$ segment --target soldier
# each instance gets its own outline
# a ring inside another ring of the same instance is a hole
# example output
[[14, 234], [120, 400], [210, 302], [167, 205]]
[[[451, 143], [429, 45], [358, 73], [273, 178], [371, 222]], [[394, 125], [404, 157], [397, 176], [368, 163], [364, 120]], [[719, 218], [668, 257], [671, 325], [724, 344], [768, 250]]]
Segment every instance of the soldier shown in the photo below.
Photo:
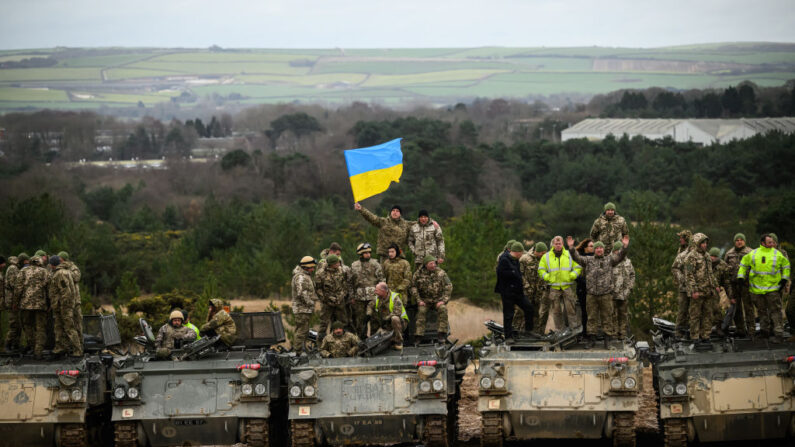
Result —
[[321, 273], [327, 264], [326, 258], [330, 255], [336, 255], [339, 259], [341, 268], [346, 275], [350, 278], [350, 268], [344, 262], [342, 258], [342, 248], [340, 244], [336, 242], [332, 242], [328, 248], [323, 250], [320, 255], [320, 259], [317, 263], [316, 272], [316, 276]]
[[[616, 265], [613, 269], [614, 287], [613, 286], [614, 300], [614, 305], [616, 328], [616, 334], [620, 339], [624, 339], [628, 334], [628, 300], [635, 283], [635, 273], [634, 268], [629, 257], [625, 257], [623, 261]], [[613, 244], [613, 252], [617, 252], [623, 247], [623, 243], [619, 241]]]
[[41, 262], [40, 265], [43, 266], [47, 266], [48, 264], [48, 256], [44, 250], [37, 250], [34, 255], [34, 258], [40, 258]]
[[[789, 291], [785, 292], [784, 290], [781, 290], [782, 294], [782, 303], [785, 299], [787, 301], [787, 305], [785, 311], [785, 315], [787, 320], [790, 324], [790, 332], [793, 334], [792, 341], [795, 341], [795, 329], [791, 329], [795, 326], [795, 299], [789, 297]], [[779, 241], [777, 235], [774, 233], [769, 233], [774, 242], [774, 248], [781, 252], [785, 258], [789, 259], [788, 252], [779, 245]]]
[[79, 285], [81, 278], [81, 272], [74, 262], [71, 261], [68, 253], [64, 251], [60, 251], [57, 256], [61, 259], [61, 263], [64, 264], [71, 274], [74, 283], [77, 299], [74, 304], [75, 304], [73, 309], [72, 318], [80, 334], [82, 334], [82, 316], [81, 297]]
[[198, 327], [191, 323], [189, 319], [189, 314], [187, 310], [180, 310], [183, 316], [183, 325], [188, 328], [192, 330], [193, 330], [196, 335], [196, 340], [197, 340], [201, 339], [200, 331]]
[[[727, 263], [720, 259], [720, 249], [717, 247], [712, 247], [709, 251], [712, 271], [718, 287], [722, 289], [724, 294], [728, 297], [731, 286], [731, 275], [730, 268]], [[712, 324], [716, 326], [716, 333], [721, 337], [725, 336], [722, 329], [723, 314], [720, 304], [720, 293], [714, 295], [711, 306], [712, 320]]]
[[181, 310], [176, 309], [169, 315], [169, 321], [158, 330], [155, 343], [158, 357], [165, 358], [170, 355], [171, 350], [180, 348], [196, 340], [197, 334], [191, 329], [183, 324], [183, 314]]
[[628, 235], [628, 227], [624, 218], [616, 213], [616, 206], [611, 202], [604, 204], [604, 213], [594, 221], [591, 229], [590, 236], [594, 243], [601, 241], [605, 248], [605, 253], [609, 254], [612, 247], [615, 242], [621, 241], [622, 237]]
[[354, 334], [344, 330], [345, 324], [340, 321], [335, 321], [332, 325], [332, 330], [331, 334], [325, 336], [322, 341], [320, 348], [320, 355], [325, 358], [332, 357], [332, 358], [349, 357], [355, 356], [358, 352], [359, 338]]
[[393, 329], [393, 335], [392, 342], [395, 350], [402, 350], [403, 346], [403, 332], [408, 325], [409, 317], [408, 317], [401, 301], [399, 294], [390, 290], [386, 283], [380, 281], [375, 288], [376, 300], [370, 302], [368, 306], [367, 313], [374, 325], [380, 329], [386, 330]]
[[316, 263], [314, 259], [310, 256], [304, 256], [293, 270], [293, 275], [291, 284], [292, 288], [292, 309], [295, 320], [294, 350], [299, 353], [303, 352], [305, 342], [309, 328], [311, 317], [315, 309], [315, 304], [317, 297], [314, 283], [311, 276], [315, 269]]
[[[581, 330], [581, 320], [577, 314], [577, 298], [573, 286], [577, 277], [581, 274], [582, 268], [571, 257], [568, 251], [563, 249], [563, 237], [555, 236], [552, 240], [553, 249], [545, 254], [539, 263], [538, 274], [550, 288], [548, 295], [548, 308], [558, 331], [566, 324], [574, 330]], [[564, 316], [566, 321], [564, 325]]]
[[422, 209], [418, 214], [418, 222], [411, 225], [408, 237], [408, 243], [414, 255], [415, 271], [422, 266], [422, 261], [426, 255], [435, 256], [437, 264], [442, 264], [445, 259], [445, 246], [444, 239], [441, 228], [431, 222], [428, 212]]
[[426, 319], [429, 311], [437, 312], [438, 325], [437, 329], [439, 342], [445, 340], [449, 329], [447, 307], [453, 288], [451, 281], [445, 271], [436, 265], [436, 259], [431, 255], [427, 255], [424, 259], [424, 265], [413, 274], [411, 292], [418, 302], [418, 312], [415, 335], [415, 345], [421, 340], [425, 332]]
[[583, 266], [585, 270], [587, 290], [586, 304], [589, 317], [588, 321], [587, 336], [591, 342], [598, 331], [605, 335], [605, 345], [609, 344], [610, 339], [616, 337], [613, 302], [614, 298], [613, 291], [614, 285], [613, 268], [623, 261], [626, 256], [629, 239], [629, 235], [624, 235], [621, 242], [624, 248], [607, 256], [604, 244], [601, 240], [594, 243], [594, 256], [581, 256], [574, 248], [574, 241], [571, 236], [567, 236], [567, 243], [570, 254], [575, 262]]
[[684, 260], [685, 280], [688, 294], [690, 298], [689, 314], [690, 324], [690, 337], [694, 342], [700, 338], [704, 341], [708, 340], [711, 331], [712, 315], [711, 317], [713, 295], [719, 293], [719, 289], [712, 271], [712, 265], [707, 252], [708, 237], [702, 233], [696, 233], [693, 237], [693, 248]]
[[52, 352], [55, 356], [60, 356], [68, 352], [72, 358], [78, 358], [83, 355], [82, 342], [82, 328], [75, 326], [74, 312], [75, 304], [79, 299], [71, 273], [66, 265], [62, 263], [59, 256], [50, 256], [49, 265], [52, 271], [48, 284], [48, 295], [50, 299], [50, 307], [53, 313], [53, 330], [55, 341], [55, 346]]
[[223, 343], [226, 347], [232, 346], [236, 338], [236, 326], [234, 320], [224, 308], [223, 300], [215, 298], [209, 301], [208, 320], [200, 329], [200, 334], [207, 336], [211, 336], [218, 335]]
[[26, 258], [25, 263], [17, 276], [16, 282], [14, 287], [21, 313], [23, 330], [28, 350], [33, 349], [34, 355], [37, 359], [41, 358], [46, 340], [47, 300], [47, 289], [48, 273], [41, 263], [43, 258], [37, 257], [30, 264]]
[[674, 278], [674, 282], [678, 287], [678, 307], [676, 323], [677, 336], [680, 338], [685, 338], [685, 332], [689, 325], [689, 317], [690, 295], [687, 291], [687, 287], [685, 280], [684, 261], [693, 249], [692, 244], [692, 233], [688, 230], [684, 230], [677, 233], [680, 245], [671, 269]]
[[359, 245], [356, 251], [360, 258], [351, 265], [351, 269], [353, 277], [354, 291], [354, 296], [351, 300], [352, 309], [351, 311], [353, 326], [355, 331], [361, 340], [367, 338], [367, 307], [370, 301], [375, 300], [375, 285], [385, 280], [381, 266], [371, 258], [372, 249], [370, 244], [365, 242]]
[[738, 279], [738, 273], [740, 266], [741, 259], [752, 250], [746, 244], [746, 236], [742, 233], [737, 233], [734, 237], [734, 247], [728, 250], [724, 255], [724, 260], [728, 266], [731, 283], [727, 291], [731, 304], [735, 305], [734, 322], [738, 336], [742, 337], [755, 332], [755, 316], [754, 305], [751, 298], [748, 286], [747, 280]]
[[514, 313], [514, 306], [518, 307], [523, 311], [524, 326], [525, 330], [532, 330], [533, 326], [534, 308], [524, 293], [523, 280], [519, 262], [519, 258], [523, 257], [524, 247], [520, 242], [513, 242], [509, 252], [501, 254], [496, 270], [497, 280], [494, 291], [500, 294], [502, 303], [503, 325], [506, 340], [512, 341], [514, 327], [513, 323]]
[[[417, 308], [416, 299], [408, 293], [412, 277], [411, 267], [408, 261], [399, 257], [400, 249], [396, 244], [392, 244], [388, 250], [389, 259], [384, 262], [383, 269], [385, 280], [390, 290], [393, 291], [399, 295], [409, 318], [409, 326], [405, 329], [409, 338], [413, 338], [413, 324], [416, 320]], [[414, 340], [408, 339], [410, 343]]]
[[[4, 306], [7, 312], [9, 328], [5, 338], [5, 348], [6, 352], [18, 351], [21, 335], [21, 324], [18, 299], [16, 297], [15, 285], [19, 274], [19, 258], [16, 256], [9, 256], [8, 261], [9, 265], [4, 276]], [[21, 255], [28, 256], [23, 253]]]
[[530, 250], [519, 259], [520, 269], [522, 276], [524, 293], [531, 304], [533, 309], [538, 309], [538, 313], [534, 317], [534, 326], [531, 330], [539, 334], [543, 334], [545, 330], [549, 314], [549, 307], [545, 297], [547, 289], [546, 285], [542, 279], [538, 276], [538, 269], [540, 260], [544, 255], [548, 249], [545, 243], [537, 242], [533, 250]]
[[390, 210], [389, 217], [378, 217], [357, 202], [353, 206], [362, 216], [368, 222], [379, 229], [377, 241], [377, 248], [376, 252], [382, 264], [388, 257], [388, 248], [393, 242], [404, 247], [408, 246], [408, 236], [410, 227], [414, 222], [407, 221], [402, 218], [402, 210], [400, 206], [394, 205]]
[[329, 324], [333, 321], [338, 320], [348, 325], [348, 318], [346, 314], [346, 300], [350, 294], [350, 282], [347, 276], [343, 271], [340, 258], [334, 254], [329, 254], [326, 259], [325, 268], [316, 274], [316, 294], [321, 304], [320, 323], [319, 334], [326, 335]]
[[761, 236], [761, 244], [759, 248], [753, 250], [742, 258], [737, 278], [743, 279], [748, 277], [750, 293], [753, 295], [756, 307], [759, 312], [761, 332], [763, 336], [773, 335], [773, 342], [780, 342], [783, 335], [783, 327], [781, 311], [782, 303], [782, 291], [785, 296], [790, 292], [791, 283], [790, 274], [790, 262], [780, 251], [775, 248], [775, 241], [768, 233]]

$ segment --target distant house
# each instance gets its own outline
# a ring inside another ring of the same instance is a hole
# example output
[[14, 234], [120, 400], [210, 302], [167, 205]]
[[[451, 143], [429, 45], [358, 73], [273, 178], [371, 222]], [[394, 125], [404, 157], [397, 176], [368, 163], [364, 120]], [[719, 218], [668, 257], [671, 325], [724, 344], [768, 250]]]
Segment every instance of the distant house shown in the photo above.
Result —
[[631, 137], [640, 136], [650, 139], [658, 139], [669, 137], [678, 142], [692, 142], [705, 145], [749, 138], [758, 134], [762, 134], [775, 130], [785, 133], [795, 133], [795, 117], [790, 117], [776, 118], [705, 119], [586, 119], [561, 132], [562, 141], [573, 139], [584, 138], [591, 140], [601, 140], [610, 135], [620, 138], [624, 135]]

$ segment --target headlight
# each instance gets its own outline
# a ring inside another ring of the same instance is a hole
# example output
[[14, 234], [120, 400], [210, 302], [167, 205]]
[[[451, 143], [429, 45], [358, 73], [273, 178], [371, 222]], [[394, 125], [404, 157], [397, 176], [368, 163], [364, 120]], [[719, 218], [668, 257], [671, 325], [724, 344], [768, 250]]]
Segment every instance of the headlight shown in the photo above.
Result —
[[260, 383], [255, 386], [255, 392], [257, 395], [261, 395], [265, 394], [266, 390], [266, 388], [264, 384]]
[[251, 395], [253, 391], [253, 388], [251, 384], [250, 384], [247, 383], [242, 385], [241, 390], [244, 395]]
[[303, 391], [305, 396], [308, 397], [313, 397], [315, 394], [315, 387], [311, 385], [308, 385], [304, 387]]
[[494, 379], [493, 383], [495, 388], [504, 388], [505, 386], [505, 379], [501, 377], [498, 377]]
[[636, 380], [632, 377], [627, 377], [629, 378], [625, 379], [624, 384], [625, 388], [630, 389], [636, 388], [635, 387], [637, 383]]
[[484, 377], [480, 380], [480, 384], [482, 388], [486, 389], [491, 388], [492, 384], [492, 381], [490, 377]]
[[118, 400], [124, 399], [126, 392], [124, 388], [122, 387], [117, 387], [114, 391], [114, 397]]
[[427, 381], [424, 381], [419, 384], [420, 391], [426, 393], [431, 391], [431, 383]]
[[132, 399], [137, 399], [139, 395], [139, 391], [137, 388], [133, 387], [127, 390], [127, 396]]
[[675, 389], [677, 394], [682, 395], [686, 394], [687, 392], [687, 387], [685, 384], [681, 383], [680, 383], [676, 385]]
[[67, 402], [69, 399], [69, 392], [66, 390], [60, 390], [58, 394], [58, 400], [61, 402]]
[[666, 383], [662, 388], [662, 393], [667, 396], [668, 396], [672, 395], [674, 391], [674, 387], [670, 383]]
[[622, 386], [622, 382], [621, 378], [617, 377], [616, 377], [612, 379], [610, 383], [611, 384], [611, 388], [616, 389], [620, 389]]
[[290, 393], [291, 397], [296, 398], [300, 397], [301, 395], [301, 388], [297, 385], [295, 385], [290, 388]]
[[435, 379], [432, 384], [433, 390], [438, 392], [442, 390], [444, 386], [444, 383], [439, 379]]
[[71, 393], [71, 399], [74, 401], [80, 401], [82, 398], [83, 397], [82, 392], [80, 389], [73, 389]]

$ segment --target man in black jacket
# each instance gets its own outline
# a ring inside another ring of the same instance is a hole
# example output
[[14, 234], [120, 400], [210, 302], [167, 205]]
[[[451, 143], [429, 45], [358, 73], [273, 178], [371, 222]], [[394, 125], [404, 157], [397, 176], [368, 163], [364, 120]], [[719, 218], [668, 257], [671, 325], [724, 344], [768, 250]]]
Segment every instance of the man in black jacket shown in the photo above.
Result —
[[495, 286], [495, 292], [501, 295], [503, 310], [503, 324], [506, 340], [511, 339], [513, 335], [512, 325], [515, 311], [514, 306], [518, 306], [524, 311], [525, 327], [529, 331], [533, 326], [534, 308], [523, 292], [523, 281], [518, 260], [522, 255], [524, 251], [523, 245], [518, 242], [514, 242], [509, 249], [500, 256], [496, 270], [497, 276], [497, 282]]

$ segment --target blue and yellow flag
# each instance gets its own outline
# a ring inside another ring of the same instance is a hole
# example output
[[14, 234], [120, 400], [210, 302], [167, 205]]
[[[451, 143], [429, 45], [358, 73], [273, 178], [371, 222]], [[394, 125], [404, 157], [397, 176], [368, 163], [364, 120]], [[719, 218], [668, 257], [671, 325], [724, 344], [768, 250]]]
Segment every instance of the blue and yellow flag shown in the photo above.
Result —
[[380, 145], [359, 149], [345, 150], [344, 153], [355, 203], [380, 193], [386, 191], [392, 182], [399, 182], [403, 168], [403, 160], [400, 142], [403, 139], [399, 138]]

